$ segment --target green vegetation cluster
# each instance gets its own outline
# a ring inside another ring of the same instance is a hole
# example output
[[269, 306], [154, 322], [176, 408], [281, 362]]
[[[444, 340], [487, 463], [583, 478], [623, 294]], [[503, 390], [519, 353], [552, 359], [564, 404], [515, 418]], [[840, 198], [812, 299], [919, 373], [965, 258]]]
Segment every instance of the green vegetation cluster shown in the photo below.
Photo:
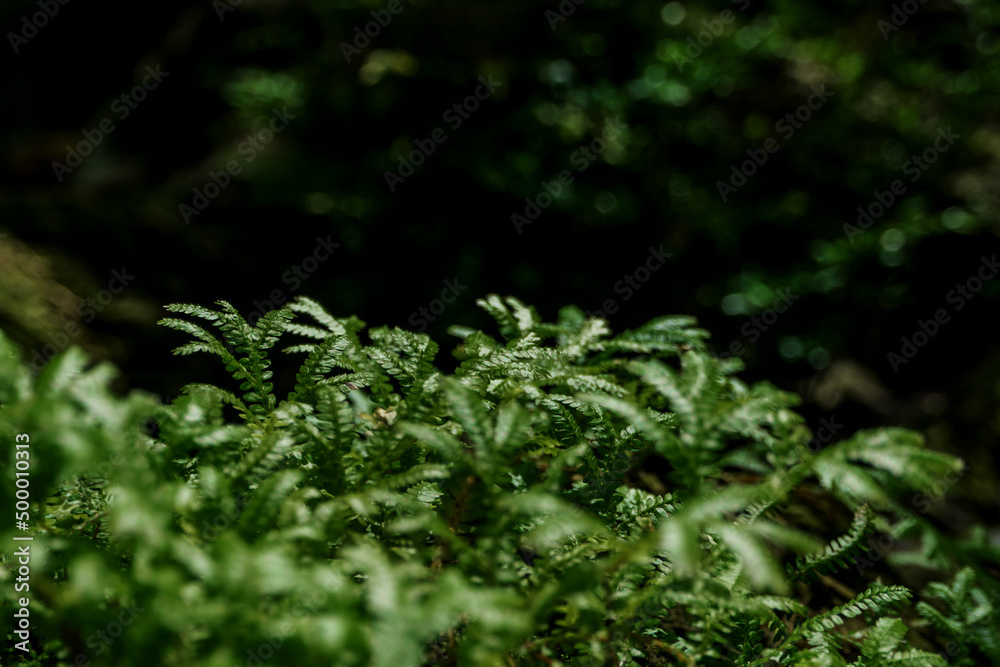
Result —
[[[107, 389], [114, 370], [71, 347], [34, 378], [9, 340], [0, 337], [0, 430], [5, 460], [0, 506], [14, 507], [14, 438], [30, 434], [34, 535], [30, 593], [14, 593], [15, 564], [5, 548], [0, 587], [5, 625], [22, 595], [30, 597], [32, 628], [27, 655], [9, 634], [3, 649], [7, 664], [231, 667], [235, 665], [454, 665], [957, 666], [1000, 665], [998, 551], [981, 530], [955, 538], [906, 508], [915, 493], [936, 496], [964, 468], [961, 460], [926, 449], [917, 432], [880, 428], [816, 449], [792, 396], [764, 383], [748, 386], [734, 376], [743, 362], [708, 354], [705, 334], [689, 316], [662, 317], [614, 336], [604, 321], [567, 306], [551, 324], [517, 299], [490, 296], [477, 302], [496, 319], [500, 337], [456, 325], [458, 369], [446, 376], [433, 365], [439, 347], [429, 336], [334, 316], [305, 296], [249, 325], [227, 301], [216, 309], [180, 304], [161, 323], [193, 338], [174, 352], [218, 355], [239, 389], [192, 383], [169, 405], [136, 390], [122, 398]], [[273, 354], [280, 341], [298, 369], [286, 382]], [[896, 582], [904, 565], [925, 573], [919, 590]], [[866, 553], [874, 535], [895, 545], [888, 553]], [[14, 528], [5, 521], [0, 536], [9, 546]]]
[[[749, 378], [766, 379], [785, 389], [856, 362], [878, 376], [887, 399], [859, 400], [859, 392], [802, 392], [806, 410], [837, 410], [847, 430], [884, 424], [919, 428], [935, 449], [951, 448], [989, 479], [979, 488], [960, 488], [970, 515], [997, 516], [988, 491], [995, 487], [999, 353], [991, 323], [1000, 281], [991, 281], [911, 360], [902, 346], [997, 251], [1000, 73], [1000, 2], [845, 2], [827, 6], [771, 1], [588, 0], [584, 3], [309, 0], [267, 3], [187, 1], [161, 5], [132, 31], [113, 31], [104, 13], [67, 8], [18, 51], [7, 94], [19, 103], [0, 143], [0, 329], [44, 359], [70, 341], [117, 364], [157, 393], [172, 395], [194, 370], [187, 365], [150, 369], [168, 334], [156, 327], [160, 304], [182, 300], [208, 304], [221, 292], [246, 315], [254, 304], [307, 291], [334, 311], [402, 327], [454, 277], [469, 288], [426, 331], [440, 341], [450, 322], [487, 326], [471, 295], [528, 294], [546, 312], [568, 303], [605, 311], [617, 330], [656, 317], [665, 301], [715, 332], [716, 351], [739, 349]], [[91, 321], [79, 304], [97, 296], [122, 265], [136, 270], [136, 281]], [[158, 67], [171, 74], [122, 121], [111, 106]], [[768, 331], [746, 328], [784, 289], [802, 299]], [[56, 174], [52, 164], [63, 163], [105, 121], [116, 125], [71, 174]], [[0, 22], [15, 32], [39, 11], [38, 0], [9, 0], [0, 7]], [[647, 247], [662, 247], [671, 260], [638, 289], [622, 281], [645, 263]], [[340, 245], [334, 259], [305, 274], [296, 270], [320, 237]], [[265, 228], [277, 218], [288, 234], [269, 234], [267, 263], [247, 228]], [[358, 281], [360, 275], [392, 275], [392, 280]], [[487, 100], [481, 80], [497, 84]]]

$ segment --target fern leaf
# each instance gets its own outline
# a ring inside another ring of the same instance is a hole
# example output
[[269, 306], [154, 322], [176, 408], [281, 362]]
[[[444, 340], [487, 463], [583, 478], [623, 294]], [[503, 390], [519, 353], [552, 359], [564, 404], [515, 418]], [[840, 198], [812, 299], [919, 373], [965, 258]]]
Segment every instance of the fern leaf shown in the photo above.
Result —
[[861, 654], [870, 660], [874, 660], [894, 651], [901, 642], [906, 633], [906, 626], [899, 618], [879, 618], [874, 627], [870, 629], [866, 635], [861, 647]]
[[868, 549], [862, 541], [871, 525], [871, 512], [868, 505], [862, 505], [856, 512], [848, 533], [836, 539], [826, 546], [821, 553], [812, 555], [797, 559], [792, 573], [793, 577], [798, 578], [812, 570], [828, 572], [840, 569], [849, 565], [851, 560], [860, 552]]
[[442, 381], [442, 387], [447, 400], [457, 419], [473, 442], [488, 449], [492, 447], [492, 439], [493, 431], [490, 419], [480, 397], [459, 382], [453, 379], [447, 378]]

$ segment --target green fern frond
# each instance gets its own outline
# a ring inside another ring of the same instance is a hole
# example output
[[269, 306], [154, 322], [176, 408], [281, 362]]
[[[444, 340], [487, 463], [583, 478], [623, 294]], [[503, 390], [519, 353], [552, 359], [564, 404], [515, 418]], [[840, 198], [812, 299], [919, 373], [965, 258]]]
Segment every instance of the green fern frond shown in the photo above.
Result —
[[328, 338], [331, 334], [330, 330], [325, 330], [321, 328], [296, 322], [289, 322], [286, 328], [288, 332], [310, 338], [321, 340]]
[[476, 303], [496, 320], [500, 333], [504, 339], [509, 340], [517, 338], [520, 333], [518, 322], [499, 296], [494, 294], [490, 294], [485, 299], [477, 299]]
[[946, 614], [924, 601], [917, 602], [916, 609], [919, 614], [945, 636], [953, 640], [960, 658], [965, 659], [970, 653], [969, 646], [975, 646], [995, 664], [1000, 664], [1000, 605], [990, 601], [985, 592], [976, 585], [976, 573], [972, 567], [964, 567], [956, 573], [950, 585], [940, 582], [931, 582], [927, 588], [928, 595], [943, 600]]
[[555, 437], [565, 445], [575, 445], [583, 440], [583, 432], [576, 417], [563, 402], [569, 396], [550, 395], [539, 400], [538, 405], [546, 410], [551, 418], [551, 422]]
[[912, 596], [911, 590], [903, 586], [887, 586], [879, 584], [872, 584], [869, 588], [850, 601], [827, 612], [813, 617], [797, 628], [793, 636], [800, 635], [806, 632], [814, 632], [818, 630], [829, 630], [844, 623], [846, 618], [853, 618], [864, 613], [879, 614], [909, 600]]
[[862, 505], [856, 511], [848, 533], [836, 539], [826, 546], [821, 553], [797, 559], [794, 567], [789, 566], [791, 576], [798, 578], [813, 570], [829, 573], [847, 567], [856, 556], [867, 548], [862, 541], [871, 526], [871, 511], [868, 505]]
[[489, 417], [480, 397], [459, 382], [447, 378], [442, 381], [442, 388], [446, 398], [458, 421], [471, 440], [478, 445], [489, 449], [492, 444], [493, 429]]
[[891, 653], [898, 647], [906, 633], [907, 629], [904, 623], [899, 618], [879, 618], [875, 626], [868, 631], [861, 646], [861, 655], [872, 661]]
[[[363, 632], [357, 640], [359, 663], [378, 652], [382, 664], [443, 664], [446, 660], [482, 664], [675, 664], [744, 667], [826, 665], [861, 667], [940, 664], [940, 657], [915, 649], [929, 637], [954, 640], [955, 667], [996, 658], [1000, 648], [987, 630], [994, 608], [972, 574], [961, 569], [953, 584], [927, 587], [941, 601], [916, 605], [926, 622], [912, 627], [922, 637], [907, 642], [907, 628], [891, 611], [910, 597], [908, 588], [878, 584], [833, 609], [828, 599], [854, 580], [814, 596], [807, 574], [844, 569], [861, 552], [871, 527], [922, 543], [913, 562], [946, 566], [992, 553], [986, 537], [962, 545], [914, 520], [906, 531], [868, 508], [897, 510], [908, 492], [937, 489], [959, 469], [960, 460], [927, 450], [918, 435], [896, 429], [862, 432], [811, 455], [804, 446], [810, 437], [794, 396], [764, 382], [749, 386], [733, 375], [743, 363], [711, 357], [706, 350], [706, 335], [690, 317], [663, 317], [615, 336], [604, 320], [567, 306], [551, 324], [518, 299], [490, 295], [478, 302], [496, 320], [499, 336], [456, 325], [458, 367], [451, 377], [434, 367], [439, 347], [427, 336], [385, 326], [366, 331], [360, 319], [335, 317], [313, 300], [300, 297], [251, 326], [225, 301], [217, 311], [181, 304], [164, 324], [191, 337], [176, 353], [207, 352], [221, 357], [245, 394], [196, 385], [163, 412], [160, 427], [167, 463], [178, 487], [163, 498], [162, 526], [177, 520], [189, 538], [238, 492], [250, 493], [251, 504], [216, 550], [232, 580], [257, 581], [248, 563], [267, 547], [267, 567], [279, 573], [320, 566], [343, 577], [330, 608], [313, 615], [333, 627], [334, 612], [381, 638], [407, 632], [407, 655], [369, 650]], [[283, 346], [285, 354], [302, 354], [288, 399], [278, 403], [271, 384], [270, 348], [289, 333], [299, 338]], [[826, 544], [815, 537], [839, 505], [816, 501], [816, 482], [857, 512], [847, 533]], [[182, 549], [185, 566], [198, 567], [202, 543], [188, 539]], [[51, 383], [72, 384], [80, 360], [68, 359]], [[295, 595], [276, 589], [259, 597], [268, 611]], [[450, 648], [435, 654], [420, 652], [435, 642]], [[249, 423], [235, 426], [229, 404]], [[354, 637], [354, 626], [344, 625], [340, 635]]]
[[[317, 322], [326, 327], [328, 332], [336, 336], [343, 336], [348, 335], [349, 331], [347, 326], [336, 318], [331, 315], [316, 301], [308, 297], [299, 295], [285, 307], [294, 312], [311, 315]], [[305, 335], [316, 337], [309, 333], [312, 329], [305, 331]], [[360, 323], [362, 328], [364, 323]]]
[[402, 432], [426, 444], [441, 454], [446, 461], [454, 461], [460, 459], [463, 451], [463, 444], [448, 432], [439, 428], [433, 428], [424, 424], [403, 422], [398, 426]]
[[708, 332], [697, 328], [695, 318], [688, 316], [665, 316], [650, 321], [637, 329], [622, 332], [603, 345], [605, 351], [637, 352], [646, 354], [659, 353], [679, 354], [688, 349], [705, 350], [705, 341], [709, 336]]
[[902, 651], [894, 651], [880, 657], [879, 661], [875, 663], [881, 667], [884, 665], [886, 667], [949, 667], [949, 663], [944, 657], [926, 652], [918, 649], [910, 649]]
[[208, 320], [213, 322], [219, 319], [219, 315], [217, 312], [199, 305], [176, 303], [165, 306], [165, 310]]
[[624, 418], [652, 440], [655, 445], [656, 451], [664, 455], [675, 467], [684, 468], [688, 475], [694, 475], [692, 463], [689, 455], [683, 448], [674, 435], [658, 421], [650, 417], [642, 408], [627, 400], [600, 394], [581, 394], [577, 398], [581, 401], [595, 404], [607, 409]]

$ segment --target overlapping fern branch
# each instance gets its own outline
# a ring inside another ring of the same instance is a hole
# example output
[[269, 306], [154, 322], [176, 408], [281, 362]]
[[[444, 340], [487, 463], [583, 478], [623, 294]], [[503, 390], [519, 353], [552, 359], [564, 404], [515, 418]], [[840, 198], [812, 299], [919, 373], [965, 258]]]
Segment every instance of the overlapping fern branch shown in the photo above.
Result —
[[[962, 466], [960, 460], [924, 449], [918, 434], [896, 429], [864, 431], [813, 454], [794, 396], [764, 383], [749, 387], [734, 376], [741, 362], [714, 358], [706, 350], [706, 335], [689, 317], [662, 317], [614, 336], [606, 323], [569, 306], [551, 323], [516, 298], [489, 296], [478, 303], [497, 320], [499, 335], [456, 326], [458, 369], [447, 376], [433, 365], [439, 347], [428, 336], [335, 316], [303, 296], [251, 326], [225, 301], [216, 310], [190, 305], [169, 306], [168, 311], [211, 324], [219, 333], [186, 319], [168, 318], [161, 323], [195, 338], [175, 351], [219, 356], [239, 389], [190, 384], [179, 399], [158, 409], [159, 437], [143, 451], [144, 483], [118, 479], [104, 502], [116, 557], [83, 559], [93, 576], [111, 578], [159, 601], [162, 616], [110, 647], [119, 665], [141, 664], [132, 652], [155, 636], [170, 645], [162, 664], [226, 664], [246, 658], [267, 634], [282, 626], [279, 664], [408, 665], [771, 665], [872, 667], [947, 664], [971, 665], [999, 658], [984, 626], [990, 580], [976, 563], [962, 572], [953, 589], [931, 589], [947, 604], [918, 606], [925, 625], [908, 627], [898, 614], [915, 592], [875, 577], [894, 575], [887, 566], [859, 575], [852, 566], [874, 524], [889, 525], [907, 494], [929, 490]], [[299, 366], [290, 387], [275, 387], [270, 354], [280, 341]], [[980, 544], [981, 561], [996, 557], [996, 550]], [[957, 637], [964, 643], [950, 654], [945, 643]]]

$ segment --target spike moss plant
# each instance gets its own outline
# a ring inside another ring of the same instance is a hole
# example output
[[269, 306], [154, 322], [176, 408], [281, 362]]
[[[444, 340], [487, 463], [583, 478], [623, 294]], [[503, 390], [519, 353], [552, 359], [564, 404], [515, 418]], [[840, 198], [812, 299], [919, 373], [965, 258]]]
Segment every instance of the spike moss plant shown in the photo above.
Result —
[[[943, 535], [927, 517], [907, 512], [914, 494], [937, 494], [964, 469], [957, 458], [925, 449], [918, 433], [897, 429], [873, 429], [816, 450], [792, 394], [739, 381], [740, 360], [714, 358], [691, 317], [664, 317], [614, 336], [605, 323], [568, 306], [552, 324], [516, 299], [491, 296], [478, 302], [497, 320], [499, 336], [456, 326], [458, 368], [448, 376], [434, 366], [438, 345], [425, 335], [334, 316], [302, 296], [251, 325], [231, 306], [172, 305], [161, 323], [190, 337], [175, 353], [216, 355], [234, 379], [225, 387], [192, 382], [168, 405], [138, 391], [121, 398], [107, 388], [113, 370], [70, 348], [34, 378], [8, 340], [0, 336], [0, 435], [4, 444], [2, 507], [26, 509], [30, 531], [0, 521], [6, 664], [147, 666], [372, 665], [383, 667], [434, 665], [609, 665], [806, 666], [999, 665], [997, 549], [978, 530], [961, 537]], [[925, 572], [919, 590], [902, 582], [907, 566]], [[17, 557], [10, 545], [30, 545], [30, 567]], [[894, 547], [873, 556], [875, 536]], [[31, 468], [26, 494], [15, 472]]]

